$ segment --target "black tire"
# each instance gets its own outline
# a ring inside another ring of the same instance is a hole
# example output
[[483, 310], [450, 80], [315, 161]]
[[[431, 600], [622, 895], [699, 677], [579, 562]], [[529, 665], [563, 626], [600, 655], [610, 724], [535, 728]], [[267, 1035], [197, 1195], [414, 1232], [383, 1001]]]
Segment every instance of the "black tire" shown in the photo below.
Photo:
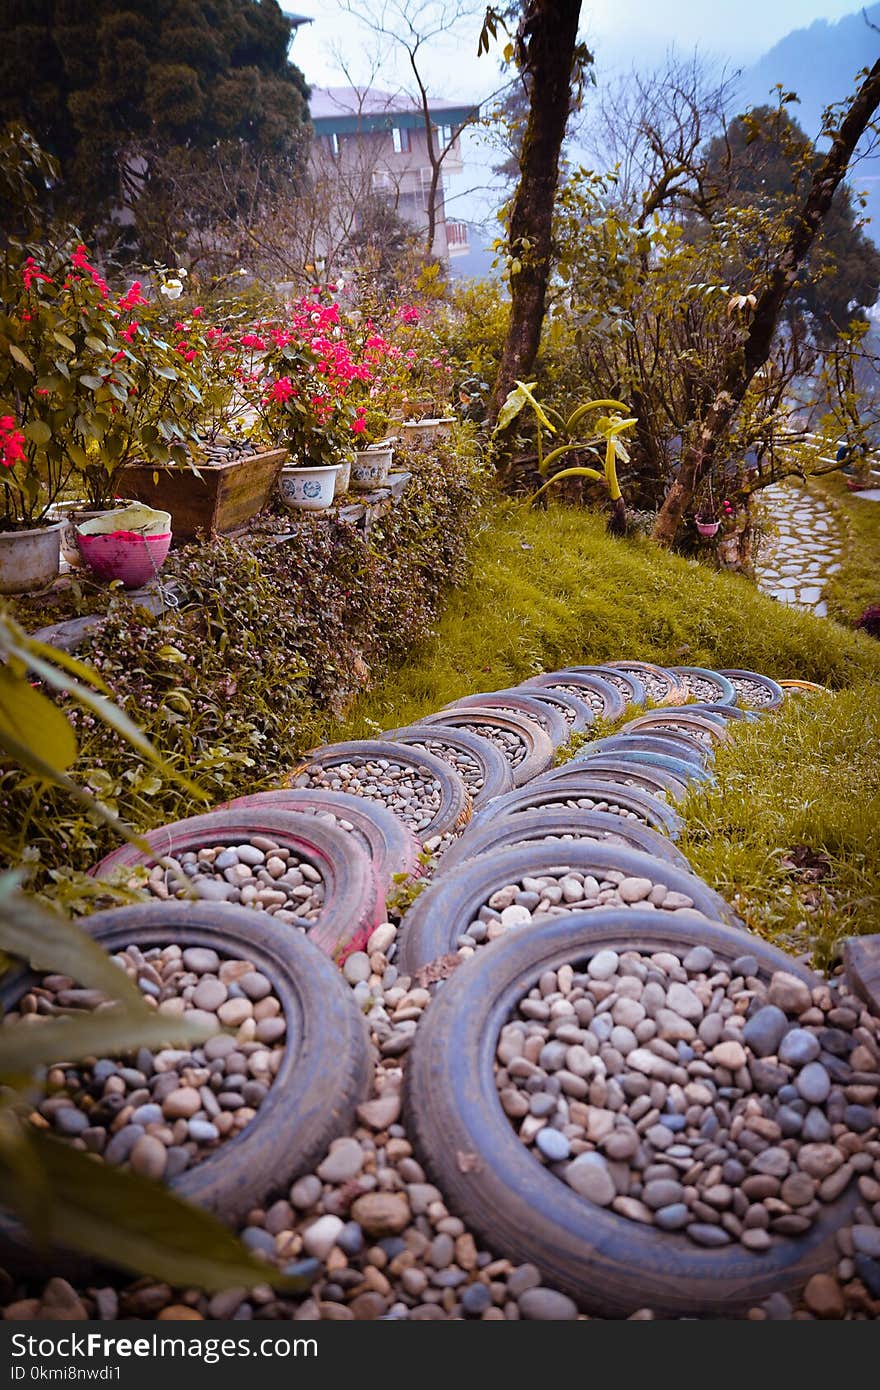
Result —
[[638, 661], [609, 661], [604, 664], [608, 667], [634, 675], [644, 687], [648, 700], [657, 705], [680, 703], [687, 698], [686, 686], [666, 668], [650, 663]]
[[658, 732], [656, 735], [631, 733], [612, 735], [584, 745], [572, 758], [572, 762], [585, 762], [595, 753], [607, 753], [643, 751], [665, 755], [690, 764], [702, 770], [711, 756], [703, 745], [689, 735]]
[[391, 741], [404, 743], [409, 746], [422, 747], [427, 742], [435, 741], [439, 747], [426, 749], [446, 761], [452, 761], [443, 753], [442, 748], [463, 752], [478, 763], [483, 786], [475, 788], [460, 770], [456, 769], [465, 781], [475, 810], [493, 798], [513, 789], [514, 784], [511, 766], [495, 745], [488, 740], [463, 728], [439, 727], [430, 732], [415, 724], [386, 732], [384, 737]]
[[587, 701], [594, 715], [613, 722], [622, 717], [627, 709], [627, 701], [614, 685], [598, 676], [579, 673], [559, 671], [540, 675], [521, 683], [521, 688], [527, 692], [534, 687], [559, 692]]
[[663, 860], [686, 872], [692, 872], [688, 861], [667, 836], [644, 825], [602, 812], [574, 811], [567, 809], [539, 809], [514, 816], [493, 819], [482, 825], [472, 822], [463, 834], [445, 853], [435, 872], [435, 878], [467, 861], [504, 848], [569, 835], [627, 847]]
[[497, 691], [472, 694], [444, 706], [440, 713], [475, 707], [500, 710], [531, 719], [549, 736], [555, 750], [567, 743], [570, 736], [570, 729], [559, 710], [533, 698], [527, 692], [520, 690], [505, 689]]
[[[695, 700], [734, 705], [737, 703], [737, 695], [732, 683], [723, 675], [717, 671], [696, 667], [671, 667], [670, 670], [673, 675], [683, 680], [689, 693]], [[714, 687], [712, 693], [701, 687]]]
[[639, 787], [658, 797], [673, 802], [685, 799], [689, 789], [686, 782], [661, 768], [651, 767], [644, 763], [634, 763], [611, 756], [598, 755], [586, 761], [569, 762], [544, 774], [539, 780], [541, 785], [552, 783], [562, 784], [585, 775], [606, 782]]
[[611, 683], [619, 692], [627, 705], [642, 707], [647, 703], [647, 693], [639, 677], [632, 671], [609, 665], [577, 665], [563, 669], [568, 672], [595, 675]]
[[[490, 803], [475, 816], [472, 825], [481, 826], [492, 820], [516, 816], [543, 808], [576, 811], [597, 809], [611, 803], [629, 812], [637, 821], [673, 839], [678, 837], [684, 825], [682, 818], [671, 806], [649, 793], [632, 786], [613, 786], [593, 778], [584, 770], [582, 777], [568, 784], [553, 782], [543, 785], [535, 783], [507, 794]], [[629, 825], [630, 817], [617, 817]], [[594, 802], [596, 805], [580, 805], [579, 802]], [[617, 814], [601, 810], [600, 814]]]
[[[175, 1193], [232, 1223], [240, 1222], [251, 1208], [262, 1206], [273, 1192], [281, 1194], [291, 1181], [314, 1168], [334, 1138], [350, 1133], [356, 1121], [356, 1108], [369, 1094], [373, 1064], [367, 1028], [352, 992], [332, 963], [303, 934], [285, 930], [270, 918], [233, 905], [174, 902], [127, 907], [93, 915], [84, 922], [91, 934], [110, 952], [134, 943], [144, 948], [160, 945], [200, 946], [248, 959], [271, 980], [288, 1024], [286, 1049], [276, 1078], [254, 1119], [241, 1133], [168, 1184]], [[35, 1254], [18, 1226], [6, 1221], [0, 1227], [0, 1260], [14, 1259], [33, 1264]], [[6, 977], [0, 994], [6, 1011], [37, 978], [29, 972]], [[58, 1273], [54, 1254], [49, 1273]]]
[[694, 702], [688, 704], [684, 707], [688, 713], [701, 713], [723, 719], [727, 722], [752, 722], [759, 717], [756, 711], [733, 706], [729, 706], [708, 702]]
[[[657, 768], [670, 774], [688, 786], [692, 783], [711, 783], [715, 781], [714, 777], [707, 769], [669, 753], [657, 752], [637, 747], [627, 748], [623, 739], [624, 747], [606, 751], [599, 750], [594, 754], [578, 760], [578, 765], [588, 767], [604, 757], [609, 757], [618, 762], [641, 764], [649, 769]], [[633, 743], [643, 742], [634, 738]]]
[[[773, 711], [780, 708], [785, 698], [785, 693], [778, 683], [767, 676], [746, 670], [726, 669], [717, 673], [729, 680], [735, 689], [738, 703], [744, 709], [755, 710], [760, 713]], [[760, 694], [760, 698], [756, 698], [756, 694]]]
[[539, 725], [525, 715], [509, 715], [495, 709], [474, 706], [463, 709], [453, 709], [440, 711], [416, 722], [412, 727], [430, 727], [463, 728], [493, 742], [487, 734], [479, 734], [480, 729], [494, 729], [513, 734], [527, 752], [518, 764], [510, 763], [514, 786], [522, 786], [547, 770], [553, 764], [554, 748], [549, 737]]
[[[692, 874], [642, 852], [617, 846], [583, 840], [567, 843], [562, 850], [555, 842], [529, 844], [501, 850], [492, 855], [471, 860], [437, 878], [422, 893], [404, 917], [400, 931], [398, 964], [401, 974], [411, 975], [437, 958], [455, 952], [469, 924], [494, 892], [524, 876], [534, 877], [551, 868], [563, 865], [599, 876], [604, 869], [620, 871], [627, 877], [644, 877], [673, 891], [682, 893], [693, 899], [693, 909], [686, 909], [688, 920], [698, 914], [739, 927], [739, 920], [721, 896]], [[537, 924], [556, 918], [536, 918]], [[540, 930], [539, 925], [522, 931]], [[599, 915], [611, 909], [600, 908]]]
[[567, 724], [569, 737], [574, 734], [583, 733], [592, 725], [595, 719], [595, 714], [588, 702], [569, 693], [534, 686], [511, 688], [516, 693], [523, 693], [545, 705], [549, 705], [559, 711]]
[[[154, 853], [146, 854], [127, 844], [106, 857], [89, 873], [97, 878], [118, 867], [155, 864], [161, 858], [207, 847], [238, 844], [256, 834], [270, 837], [308, 860], [321, 875], [325, 885], [325, 897], [319, 920], [306, 930], [311, 942], [328, 956], [339, 957], [374, 926], [378, 887], [370, 857], [349, 833], [314, 817], [269, 806], [258, 809], [239, 809], [209, 813], [170, 824], [152, 831], [144, 837]], [[250, 911], [249, 916], [257, 918], [263, 915]], [[286, 928], [297, 935], [296, 928]]]
[[758, 958], [763, 976], [781, 968], [815, 985], [820, 982], [781, 952], [744, 933], [711, 922], [681, 924], [674, 914], [609, 910], [547, 920], [540, 930], [508, 933], [452, 973], [432, 1001], [410, 1051], [405, 1084], [406, 1117], [417, 1155], [450, 1208], [500, 1256], [537, 1265], [545, 1282], [570, 1294], [584, 1310], [600, 1315], [623, 1317], [646, 1306], [665, 1316], [725, 1316], [731, 1310], [753, 1306], [778, 1290], [801, 1288], [813, 1273], [833, 1268], [838, 1258], [834, 1234], [850, 1220], [858, 1190], [830, 1203], [808, 1235], [783, 1241], [766, 1253], [753, 1254], [743, 1249], [701, 1250], [684, 1237], [656, 1231], [585, 1201], [539, 1162], [524, 1145], [501, 1108], [494, 1081], [494, 1056], [499, 1031], [517, 1004], [545, 971], [591, 956], [604, 946], [652, 951], [704, 943], [729, 962], [747, 950]]
[[462, 828], [471, 817], [471, 800], [463, 780], [447, 762], [430, 754], [422, 754], [409, 749], [407, 745], [386, 740], [357, 740], [322, 746], [314, 751], [290, 774], [289, 785], [294, 788], [310, 786], [308, 769], [316, 763], [331, 768], [337, 765], [361, 760], [386, 759], [405, 767], [426, 768], [441, 787], [441, 806], [431, 821], [425, 826], [413, 832], [423, 841]]
[[729, 738], [728, 721], [718, 716], [703, 712], [697, 713], [691, 711], [689, 706], [648, 711], [624, 725], [619, 732], [623, 734], [649, 734], [655, 730], [667, 730], [673, 733], [682, 732], [689, 734], [709, 750]]

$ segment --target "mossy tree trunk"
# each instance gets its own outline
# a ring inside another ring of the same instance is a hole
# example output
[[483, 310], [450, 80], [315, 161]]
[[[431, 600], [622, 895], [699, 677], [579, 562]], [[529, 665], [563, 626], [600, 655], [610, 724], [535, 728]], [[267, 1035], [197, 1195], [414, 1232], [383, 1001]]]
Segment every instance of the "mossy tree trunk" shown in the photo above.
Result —
[[493, 394], [490, 419], [494, 422], [515, 381], [529, 376], [537, 355], [545, 309], [546, 291], [552, 263], [552, 220], [558, 180], [559, 160], [571, 103], [571, 83], [577, 55], [577, 32], [581, 6], [580, 0], [527, 0], [517, 39], [518, 64], [530, 88], [530, 106], [519, 161], [520, 177], [510, 213], [508, 248], [511, 263], [519, 268], [510, 275], [511, 306], [505, 343]]
[[654, 527], [653, 538], [664, 546], [673, 544], [683, 518], [693, 499], [701, 476], [710, 469], [728, 437], [731, 425], [755, 374], [767, 362], [781, 310], [797, 279], [800, 271], [822, 225], [857, 144], [880, 105], [880, 59], [867, 74], [840, 123], [828, 153], [816, 169], [806, 195], [779, 256], [757, 297], [746, 339], [731, 350], [722, 362], [717, 389], [699, 428], [683, 450], [678, 474], [670, 487]]

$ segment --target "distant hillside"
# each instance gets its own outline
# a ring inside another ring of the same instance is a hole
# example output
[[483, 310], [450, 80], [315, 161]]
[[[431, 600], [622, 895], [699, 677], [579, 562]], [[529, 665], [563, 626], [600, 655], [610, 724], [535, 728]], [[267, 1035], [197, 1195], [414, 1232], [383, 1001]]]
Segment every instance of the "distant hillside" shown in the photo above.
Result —
[[[856, 75], [860, 69], [873, 65], [880, 53], [880, 32], [871, 28], [860, 10], [836, 22], [817, 20], [807, 27], [790, 32], [742, 75], [741, 106], [760, 105], [772, 100], [771, 92], [776, 82], [799, 95], [800, 103], [790, 109], [792, 114], [809, 136], [814, 139], [820, 127], [822, 112], [830, 103], [844, 100], [854, 89]], [[880, 245], [880, 155], [857, 163], [850, 181], [855, 189], [867, 191], [869, 198], [866, 214], [872, 218], [867, 232]], [[880, 7], [880, 3], [865, 8], [868, 19], [880, 28]]]

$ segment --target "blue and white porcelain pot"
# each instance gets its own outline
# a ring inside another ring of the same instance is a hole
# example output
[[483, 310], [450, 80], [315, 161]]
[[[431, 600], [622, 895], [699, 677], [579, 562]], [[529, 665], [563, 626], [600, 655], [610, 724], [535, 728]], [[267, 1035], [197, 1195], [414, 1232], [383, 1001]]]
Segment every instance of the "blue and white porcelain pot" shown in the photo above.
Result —
[[291, 466], [282, 468], [279, 477], [279, 492], [284, 505], [292, 510], [323, 510], [329, 507], [334, 499], [337, 476], [342, 464], [317, 466]]

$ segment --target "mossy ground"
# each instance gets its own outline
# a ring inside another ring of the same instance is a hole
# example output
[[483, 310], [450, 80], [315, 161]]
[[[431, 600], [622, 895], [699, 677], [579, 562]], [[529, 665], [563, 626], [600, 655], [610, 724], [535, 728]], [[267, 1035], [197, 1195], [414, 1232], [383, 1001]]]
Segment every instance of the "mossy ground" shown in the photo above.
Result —
[[[732, 742], [717, 754], [718, 787], [690, 800], [684, 850], [696, 870], [738, 907], [749, 926], [792, 950], [813, 952], [818, 964], [828, 961], [840, 937], [880, 928], [880, 767], [878, 763], [880, 644], [838, 624], [789, 609], [760, 594], [748, 580], [658, 551], [649, 541], [619, 541], [606, 536], [601, 518], [556, 505], [544, 513], [504, 502], [488, 510], [470, 579], [454, 593], [432, 637], [357, 705], [344, 723], [326, 731], [333, 738], [375, 736], [377, 731], [408, 723], [466, 693], [502, 687], [558, 665], [626, 657], [663, 663], [750, 668], [776, 677], [815, 680], [838, 693], [790, 699], [782, 713], [752, 726], [738, 725]], [[790, 853], [806, 860], [804, 871], [785, 866]]]
[[826, 589], [829, 614], [842, 622], [853, 623], [869, 605], [880, 604], [880, 502], [867, 500], [848, 490], [842, 474], [831, 474], [822, 480], [821, 488], [834, 507], [845, 536], [841, 568], [830, 580]]

